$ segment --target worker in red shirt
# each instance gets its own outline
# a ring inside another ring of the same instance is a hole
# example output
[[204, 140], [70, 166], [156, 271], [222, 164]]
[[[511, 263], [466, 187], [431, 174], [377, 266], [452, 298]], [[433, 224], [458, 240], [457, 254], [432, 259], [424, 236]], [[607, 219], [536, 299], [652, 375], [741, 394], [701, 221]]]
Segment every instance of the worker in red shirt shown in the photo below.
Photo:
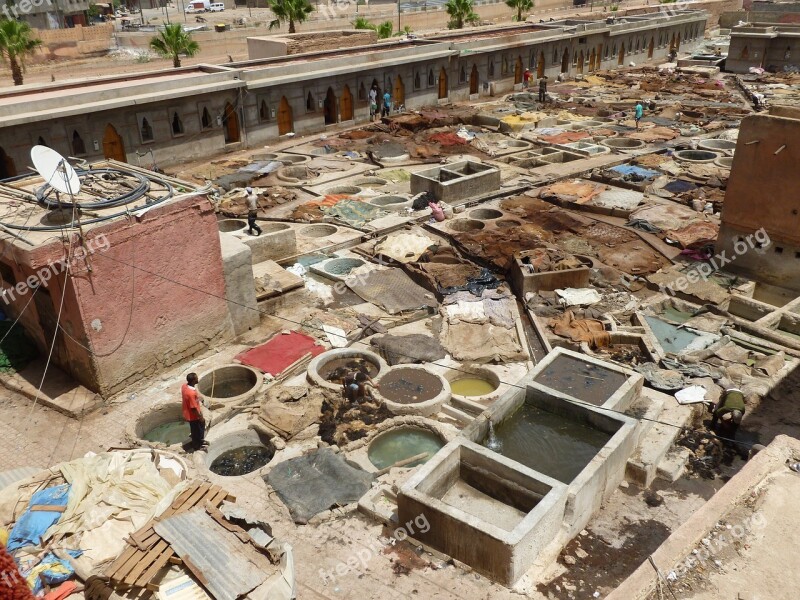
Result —
[[201, 410], [201, 405], [198, 392], [195, 387], [199, 380], [197, 374], [193, 372], [187, 375], [187, 382], [183, 384], [181, 389], [182, 401], [182, 412], [184, 420], [188, 422], [190, 427], [193, 449], [198, 450], [208, 445], [204, 438], [205, 434], [205, 422]]

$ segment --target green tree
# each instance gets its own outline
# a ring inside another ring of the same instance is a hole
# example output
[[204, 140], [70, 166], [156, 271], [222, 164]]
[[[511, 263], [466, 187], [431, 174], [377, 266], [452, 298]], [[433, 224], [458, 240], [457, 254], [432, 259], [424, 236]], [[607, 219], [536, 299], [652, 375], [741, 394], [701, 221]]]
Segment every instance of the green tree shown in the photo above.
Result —
[[413, 31], [411, 27], [407, 24], [402, 30], [397, 32], [393, 34], [395, 37], [404, 36], [410, 35]]
[[33, 37], [33, 32], [27, 23], [14, 20], [2, 19], [0, 23], [0, 60], [9, 64], [14, 85], [23, 85], [24, 61], [25, 57], [32, 54], [42, 44], [41, 40]]
[[392, 37], [393, 27], [393, 23], [390, 21], [385, 21], [377, 26], [376, 30], [378, 34], [378, 39], [384, 39]]
[[289, 33], [296, 33], [295, 22], [301, 23], [305, 21], [310, 13], [314, 10], [308, 0], [268, 0], [268, 5], [276, 18], [269, 23], [269, 29], [279, 28], [283, 22], [289, 22]]
[[353, 23], [354, 29], [363, 30], [375, 30], [376, 26], [368, 21], [365, 17], [360, 17], [359, 15]]
[[516, 21], [523, 21], [523, 12], [527, 12], [531, 10], [534, 6], [534, 0], [506, 0], [506, 5], [513, 9], [516, 9], [517, 13], [516, 18], [515, 16]]
[[197, 54], [200, 48], [198, 43], [191, 38], [191, 33], [184, 31], [182, 25], [178, 24], [167, 24], [158, 36], [152, 38], [150, 42], [150, 46], [156, 53], [165, 58], [172, 58], [174, 67], [177, 68], [181, 67], [180, 55], [191, 57]]
[[450, 18], [448, 25], [449, 29], [459, 29], [463, 28], [465, 24], [477, 24], [480, 20], [479, 15], [474, 12], [474, 7], [473, 0], [448, 0], [445, 6], [446, 11]]

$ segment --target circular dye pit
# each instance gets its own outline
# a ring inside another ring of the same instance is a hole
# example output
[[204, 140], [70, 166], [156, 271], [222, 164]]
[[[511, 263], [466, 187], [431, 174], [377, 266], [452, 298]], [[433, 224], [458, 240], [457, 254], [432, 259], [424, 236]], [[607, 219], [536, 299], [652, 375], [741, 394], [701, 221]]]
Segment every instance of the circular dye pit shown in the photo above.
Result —
[[577, 122], [573, 125], [573, 129], [584, 129], [602, 126], [604, 123], [600, 121], [590, 120], [582, 121]]
[[733, 157], [722, 157], [715, 160], [714, 163], [716, 165], [727, 169], [731, 169], [733, 162]]
[[355, 181], [354, 185], [373, 188], [378, 187], [384, 186], [388, 184], [388, 180], [378, 177], [365, 177]]
[[504, 229], [507, 228], [511, 228], [519, 226], [522, 224], [521, 222], [513, 219], [501, 219], [494, 223], [496, 227]]
[[349, 186], [345, 185], [338, 186], [333, 186], [325, 189], [323, 193], [326, 195], [356, 195], [362, 192], [363, 190], [361, 187], [353, 185]]
[[705, 150], [728, 152], [733, 152], [736, 147], [736, 142], [728, 140], [718, 139], [711, 139], [709, 140], [704, 140], [699, 142], [698, 147]]
[[466, 365], [458, 369], [448, 371], [445, 376], [449, 382], [454, 400], [466, 399], [478, 402], [491, 399], [500, 385], [500, 378], [492, 371], [483, 367]]
[[291, 226], [287, 224], [274, 222], [270, 223], [261, 222], [259, 226], [261, 227], [263, 234], [276, 233], [276, 232], [285, 231], [291, 228]]
[[674, 152], [673, 156], [677, 159], [686, 162], [705, 163], [711, 162], [720, 157], [720, 153], [704, 150], [681, 150]]
[[612, 149], [627, 150], [638, 149], [645, 146], [645, 142], [641, 140], [621, 137], [617, 138], [609, 138], [601, 140], [600, 144]]
[[378, 388], [375, 393], [376, 398], [384, 402], [389, 410], [396, 414], [413, 414], [425, 416], [430, 416], [438, 412], [441, 406], [451, 398], [451, 392], [449, 384], [445, 378], [429, 371], [424, 366], [410, 365], [391, 367], [378, 381]]
[[373, 198], [368, 202], [376, 206], [391, 208], [396, 208], [400, 205], [409, 202], [409, 199], [403, 196], [395, 195], [384, 195]]
[[218, 221], [218, 230], [221, 232], [234, 232], [239, 231], [247, 227], [247, 223], [245, 221], [234, 219], [227, 219]]
[[482, 396], [491, 393], [497, 388], [491, 381], [477, 377], [464, 377], [451, 382], [451, 390], [453, 394], [468, 397]]
[[276, 172], [278, 179], [289, 182], [298, 183], [296, 182], [307, 181], [316, 178], [316, 174], [306, 167], [304, 166], [297, 166], [294, 165], [290, 166], [286, 166], [279, 168]]
[[470, 211], [469, 216], [474, 219], [484, 220], [488, 220], [497, 219], [503, 216], [503, 212], [495, 209], [485, 208], [481, 208]]
[[309, 157], [305, 156], [288, 154], [283, 154], [279, 156], [279, 160], [286, 165], [295, 165], [302, 164], [309, 161]]
[[234, 402], [252, 397], [260, 388], [263, 382], [260, 373], [253, 369], [244, 365], [232, 364], [217, 368], [202, 374], [196, 387], [200, 395], [208, 399], [213, 403], [222, 401], [227, 402]]
[[300, 235], [311, 238], [321, 238], [330, 236], [337, 232], [338, 228], [332, 225], [324, 224], [315, 224], [304, 227], [298, 231]]
[[152, 429], [143, 435], [143, 439], [150, 442], [159, 443], [169, 446], [183, 443], [191, 437], [190, 427], [188, 422], [180, 420], [164, 423]]
[[400, 427], [385, 432], [379, 435], [373, 440], [368, 449], [368, 457], [371, 463], [379, 470], [384, 469], [408, 458], [424, 453], [429, 454], [426, 458], [404, 465], [405, 468], [411, 468], [425, 463], [440, 449], [444, 446], [444, 441], [436, 434], [429, 430], [415, 427]]
[[252, 429], [248, 429], [240, 432], [228, 434], [216, 440], [210, 441], [206, 460], [206, 464], [211, 472], [225, 477], [246, 475], [263, 467], [274, 457], [275, 448], [266, 436]]
[[279, 158], [277, 154], [271, 153], [259, 153], [251, 155], [250, 159], [254, 161], [273, 161]]
[[485, 224], [479, 220], [459, 218], [449, 222], [448, 226], [452, 231], [459, 232], [469, 232], [482, 230], [485, 226]]
[[340, 348], [327, 351], [314, 358], [309, 364], [307, 371], [307, 378], [312, 383], [325, 388], [339, 390], [341, 389], [341, 381], [348, 372], [357, 371], [362, 371], [374, 379], [387, 370], [388, 366], [378, 354], [365, 350], [356, 350], [345, 348]]
[[181, 403], [171, 402], [153, 408], [139, 417], [134, 425], [133, 437], [147, 442], [169, 446], [181, 444], [190, 438], [190, 431], [189, 424], [183, 420]]
[[510, 148], [528, 148], [532, 145], [527, 142], [519, 140], [507, 140], [506, 145]]
[[356, 258], [337, 258], [326, 262], [323, 267], [324, 271], [336, 276], [346, 276], [352, 271], [366, 264], [363, 260]]

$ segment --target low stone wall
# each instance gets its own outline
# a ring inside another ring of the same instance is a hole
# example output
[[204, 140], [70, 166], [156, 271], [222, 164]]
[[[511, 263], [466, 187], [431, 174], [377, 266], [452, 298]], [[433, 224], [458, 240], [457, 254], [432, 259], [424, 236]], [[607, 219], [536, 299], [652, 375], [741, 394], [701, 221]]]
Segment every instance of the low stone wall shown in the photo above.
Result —
[[43, 42], [40, 50], [29, 60], [33, 64], [56, 60], [77, 59], [103, 55], [109, 51], [114, 27], [112, 23], [107, 23], [86, 27], [78, 25], [74, 28], [43, 30], [33, 29], [35, 36]]
[[377, 43], [377, 32], [370, 30], [343, 30], [337, 31], [291, 34], [280, 36], [247, 37], [248, 58], [252, 60], [269, 58], [311, 52], [321, 52], [353, 47], [371, 45]]

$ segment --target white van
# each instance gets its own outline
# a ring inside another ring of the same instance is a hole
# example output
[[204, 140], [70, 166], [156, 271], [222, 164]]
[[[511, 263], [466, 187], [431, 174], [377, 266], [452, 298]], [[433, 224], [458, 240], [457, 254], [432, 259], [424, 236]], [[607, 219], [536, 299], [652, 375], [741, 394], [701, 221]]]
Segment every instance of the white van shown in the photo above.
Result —
[[224, 11], [225, 7], [224, 3], [220, 2], [216, 3], [211, 3], [209, 9], [207, 9], [211, 12], [220, 12]]

